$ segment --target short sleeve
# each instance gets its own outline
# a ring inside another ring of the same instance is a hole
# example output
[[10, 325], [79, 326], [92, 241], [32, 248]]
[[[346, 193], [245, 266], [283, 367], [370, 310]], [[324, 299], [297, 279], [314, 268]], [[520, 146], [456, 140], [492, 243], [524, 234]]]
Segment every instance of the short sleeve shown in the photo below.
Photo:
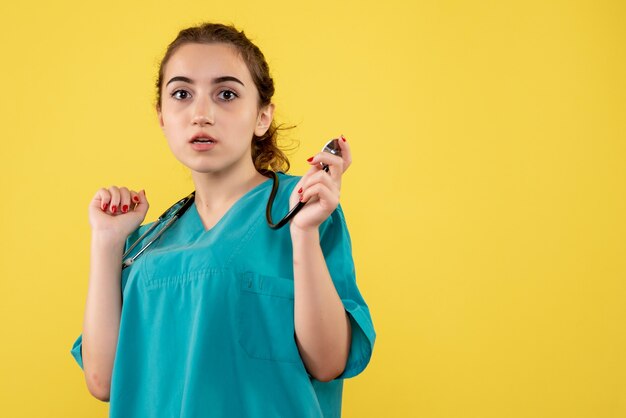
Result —
[[369, 362], [373, 351], [376, 335], [369, 309], [357, 286], [355, 271], [352, 255], [351, 241], [341, 206], [339, 206], [333, 213], [320, 227], [321, 246], [330, 274], [347, 313], [351, 324], [351, 345], [348, 359], [344, 372], [336, 379], [343, 379], [356, 376], [364, 370]]
[[[71, 349], [71, 354], [79, 366], [84, 370], [82, 354], [82, 332], [75, 341]], [[143, 232], [152, 225], [151, 223], [142, 226], [129, 235], [126, 241], [125, 245], [125, 249], [127, 248], [139, 238]], [[122, 284], [121, 289], [123, 289], [127, 278], [127, 274], [122, 273]]]
[[82, 334], [78, 336], [78, 337], [74, 343], [71, 350], [71, 353], [73, 357], [77, 363], [80, 367], [80, 368], [84, 370], [82, 356]]

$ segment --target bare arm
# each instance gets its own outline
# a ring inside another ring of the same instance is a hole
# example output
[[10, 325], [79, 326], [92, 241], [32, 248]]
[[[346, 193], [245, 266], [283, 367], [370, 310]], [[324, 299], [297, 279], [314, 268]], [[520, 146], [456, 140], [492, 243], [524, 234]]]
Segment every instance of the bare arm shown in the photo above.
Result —
[[121, 266], [124, 241], [117, 241], [103, 234], [96, 232], [92, 234], [90, 275], [83, 326], [83, 343], [82, 348], [83, 364], [86, 382], [90, 393], [95, 397], [103, 401], [109, 400], [112, 371], [119, 332], [121, 309]]
[[295, 306], [295, 328], [299, 350], [309, 373], [319, 381], [329, 381], [340, 375], [345, 368], [350, 348], [351, 332], [350, 322], [328, 271], [320, 245], [318, 231], [316, 230], [292, 232], [293, 242]]
[[148, 205], [144, 192], [136, 193], [124, 188], [111, 187], [99, 190], [90, 204], [89, 209], [90, 222], [92, 229], [90, 274], [83, 326], [82, 345], [83, 367], [87, 386], [91, 394], [98, 399], [104, 401], [109, 401], [112, 373], [119, 333], [122, 304], [121, 291], [121, 265], [126, 237], [141, 224], [147, 212]]
[[[351, 156], [349, 147], [343, 138], [339, 142], [342, 153], [341, 157], [322, 152], [310, 159], [311, 169], [306, 173], [298, 184], [291, 198], [292, 205], [299, 199], [307, 203], [290, 223], [293, 251], [294, 283], [294, 320], [297, 345], [306, 368], [313, 377], [321, 381], [329, 381], [337, 377], [344, 371], [350, 350], [351, 340], [351, 324], [329, 273], [320, 244], [319, 226], [338, 206], [342, 175], [351, 163]], [[322, 170], [320, 163], [327, 164], [330, 168], [328, 173]]]

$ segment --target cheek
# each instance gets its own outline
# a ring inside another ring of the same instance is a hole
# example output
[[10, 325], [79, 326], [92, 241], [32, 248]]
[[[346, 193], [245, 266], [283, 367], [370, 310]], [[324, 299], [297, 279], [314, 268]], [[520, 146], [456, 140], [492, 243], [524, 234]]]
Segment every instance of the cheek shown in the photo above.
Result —
[[171, 109], [168, 109], [168, 111], [163, 113], [163, 118], [164, 122], [171, 124], [176, 123], [176, 121], [180, 120], [180, 116], [176, 115], [178, 113]]
[[256, 113], [252, 112], [248, 109], [244, 110], [246, 111], [237, 112], [237, 114], [233, 115], [233, 119], [238, 122], [232, 125], [236, 126], [238, 130], [242, 131], [246, 131], [253, 130], [256, 125], [257, 116]]
[[181, 135], [177, 133], [181, 130], [176, 128], [170, 121], [164, 120], [163, 134], [164, 134], [166, 140], [170, 147], [176, 147], [179, 142], [178, 137]]
[[176, 117], [175, 115], [170, 114], [163, 117], [163, 124], [162, 129], [164, 133], [168, 140], [173, 140], [180, 136], [184, 131], [184, 123], [180, 117]]

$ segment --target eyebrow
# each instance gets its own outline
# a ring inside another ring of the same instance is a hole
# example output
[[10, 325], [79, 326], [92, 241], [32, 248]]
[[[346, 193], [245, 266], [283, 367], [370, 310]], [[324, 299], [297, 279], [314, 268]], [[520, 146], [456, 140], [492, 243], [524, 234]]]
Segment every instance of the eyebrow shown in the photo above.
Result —
[[[218, 84], [223, 82], [230, 81], [236, 82], [240, 84], [245, 87], [245, 84], [241, 81], [235, 77], [231, 76], [223, 76], [215, 78], [212, 81], [213, 84]], [[187, 77], [181, 76], [176, 76], [172, 78], [167, 82], [166, 86], [173, 82], [178, 81], [182, 81], [190, 84], [194, 84], [193, 80]]]

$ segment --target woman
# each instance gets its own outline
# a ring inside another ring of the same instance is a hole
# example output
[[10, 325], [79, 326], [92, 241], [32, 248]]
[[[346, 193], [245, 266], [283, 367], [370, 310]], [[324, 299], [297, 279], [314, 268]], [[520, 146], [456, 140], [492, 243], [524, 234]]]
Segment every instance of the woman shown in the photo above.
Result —
[[276, 145], [276, 126], [273, 121], [273, 81], [262, 52], [235, 28], [218, 24], [207, 24], [183, 30], [169, 46], [161, 64], [157, 84], [157, 110], [159, 122], [174, 156], [190, 170], [195, 188], [188, 210], [127, 268], [121, 269], [123, 253], [152, 225], [139, 226], [147, 214], [148, 203], [145, 192], [115, 187], [99, 190], [88, 207], [92, 231], [91, 266], [83, 329], [71, 352], [84, 372], [89, 391], [100, 400], [110, 401], [110, 417], [337, 417], [341, 410], [342, 379], [359, 374], [369, 362], [375, 338], [369, 311], [356, 286], [349, 236], [339, 202], [341, 176], [351, 162], [349, 145], [342, 136], [339, 142], [342, 157], [323, 152], [309, 158], [310, 170], [301, 178], [278, 173], [279, 186], [274, 207], [283, 212], [300, 201], [306, 203], [284, 229], [272, 230], [265, 221], [265, 208], [273, 182], [268, 172], [289, 169], [288, 160]]

